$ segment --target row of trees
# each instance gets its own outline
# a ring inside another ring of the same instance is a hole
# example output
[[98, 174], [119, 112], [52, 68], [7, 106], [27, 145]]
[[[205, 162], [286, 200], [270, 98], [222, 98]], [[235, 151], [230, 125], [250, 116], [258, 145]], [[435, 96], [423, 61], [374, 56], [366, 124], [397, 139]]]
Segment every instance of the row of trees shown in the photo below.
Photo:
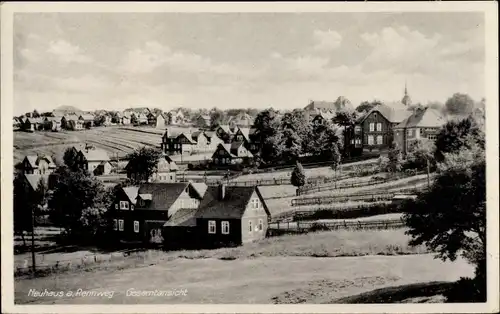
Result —
[[[342, 140], [342, 131], [333, 123], [337, 120], [325, 120], [323, 124], [314, 124], [310, 122], [307, 112], [301, 109], [296, 109], [281, 115], [276, 111], [272, 109], [266, 109], [258, 114], [254, 123], [262, 148], [260, 154], [257, 158], [266, 163], [296, 162], [300, 156], [310, 156], [317, 157], [327, 160], [337, 159], [341, 152], [344, 146]], [[345, 113], [340, 112], [337, 117]]]

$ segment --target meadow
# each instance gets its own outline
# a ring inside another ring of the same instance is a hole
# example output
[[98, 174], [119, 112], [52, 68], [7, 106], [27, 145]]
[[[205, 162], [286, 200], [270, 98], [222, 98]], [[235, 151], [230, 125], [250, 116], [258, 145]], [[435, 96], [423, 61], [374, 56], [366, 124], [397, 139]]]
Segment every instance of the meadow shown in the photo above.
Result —
[[[18, 277], [15, 282], [15, 302], [23, 304], [35, 303], [60, 304], [104, 303], [113, 304], [154, 303], [328, 303], [335, 299], [394, 285], [410, 284], [434, 280], [453, 281], [464, 275], [472, 274], [472, 267], [460, 259], [452, 263], [434, 259], [425, 247], [410, 247], [404, 230], [385, 230], [381, 231], [350, 231], [322, 232], [272, 238], [239, 247], [213, 250], [158, 252], [154, 257], [136, 256], [124, 257], [123, 261], [114, 261], [115, 265], [103, 264], [91, 268], [32, 279]], [[93, 297], [65, 297], [59, 298], [47, 297], [35, 298], [28, 295], [29, 289], [75, 291], [83, 286], [85, 290], [114, 291], [113, 298]], [[187, 295], [180, 297], [147, 297], [139, 298], [127, 297], [126, 291], [131, 288], [138, 290], [150, 290], [187, 289]]]
[[[109, 127], [98, 127], [87, 130], [77, 131], [70, 131], [62, 130], [58, 132], [43, 131], [30, 133], [24, 132], [14, 132], [14, 163], [21, 161], [24, 156], [30, 154], [44, 154], [55, 156], [57, 160], [61, 160], [65, 149], [72, 146], [89, 144], [101, 149], [107, 151], [110, 157], [122, 157], [131, 152], [135, 149], [143, 146], [160, 148], [162, 137], [165, 132], [165, 128], [142, 127], [122, 126], [111, 126]], [[168, 129], [171, 134], [176, 134], [190, 130], [189, 128], [169, 127]]]

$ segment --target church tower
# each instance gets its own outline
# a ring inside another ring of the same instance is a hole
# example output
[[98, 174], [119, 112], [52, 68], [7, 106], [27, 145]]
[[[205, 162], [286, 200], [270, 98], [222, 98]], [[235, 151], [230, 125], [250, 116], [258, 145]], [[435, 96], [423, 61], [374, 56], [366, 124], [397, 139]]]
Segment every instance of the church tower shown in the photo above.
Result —
[[410, 96], [408, 94], [406, 80], [405, 83], [404, 97], [403, 97], [401, 102], [407, 107], [409, 107], [413, 104], [412, 103]]

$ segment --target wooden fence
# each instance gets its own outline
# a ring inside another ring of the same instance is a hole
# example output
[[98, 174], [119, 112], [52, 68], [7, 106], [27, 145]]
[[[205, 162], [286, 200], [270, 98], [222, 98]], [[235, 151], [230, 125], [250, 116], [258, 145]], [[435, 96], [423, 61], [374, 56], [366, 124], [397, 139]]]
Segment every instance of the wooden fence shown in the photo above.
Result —
[[[104, 264], [122, 260], [128, 257], [136, 257], [142, 259], [148, 259], [161, 256], [162, 251], [143, 249], [130, 249], [126, 250], [118, 251], [105, 254], [90, 254], [83, 256], [56, 260], [46, 261], [43, 254], [36, 254], [36, 268], [37, 272], [46, 273], [84, 268], [99, 264]], [[14, 271], [15, 276], [19, 276], [29, 274], [32, 272], [32, 262], [30, 257], [23, 260], [15, 262]]]
[[366, 221], [332, 221], [328, 222], [310, 221], [285, 222], [271, 223], [268, 228], [268, 233], [270, 236], [283, 234], [286, 233], [303, 233], [312, 231], [323, 230], [363, 230], [376, 229], [380, 230], [401, 228], [405, 226], [404, 220], [400, 219], [395, 220], [388, 220]]
[[317, 205], [326, 204], [334, 202], [341, 203], [339, 202], [356, 201], [361, 201], [372, 202], [392, 200], [396, 195], [403, 194], [399, 192], [395, 192], [375, 193], [371, 192], [369, 193], [362, 193], [346, 195], [334, 195], [314, 197], [292, 199], [291, 206], [312, 205]]
[[[363, 187], [375, 185], [380, 184], [407, 178], [417, 175], [423, 174], [426, 172], [413, 172], [411, 173], [403, 173], [387, 178], [378, 179], [362, 182], [345, 183], [322, 185], [310, 186], [306, 186], [298, 189], [298, 195], [303, 195], [315, 193], [325, 191], [346, 189], [359, 187]], [[352, 178], [353, 174], [344, 176], [339, 179], [331, 181], [335, 181], [342, 180], [346, 178]]]

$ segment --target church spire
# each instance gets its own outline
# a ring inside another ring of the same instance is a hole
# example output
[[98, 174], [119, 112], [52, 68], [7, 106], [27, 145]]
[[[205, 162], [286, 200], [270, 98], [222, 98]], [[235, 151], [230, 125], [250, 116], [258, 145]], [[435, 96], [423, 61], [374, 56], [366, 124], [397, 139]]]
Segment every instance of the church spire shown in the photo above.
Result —
[[409, 96], [407, 88], [407, 83], [405, 79], [405, 86], [404, 93], [404, 97], [403, 97], [401, 102], [407, 107], [410, 107], [412, 103], [411, 100], [410, 96]]

